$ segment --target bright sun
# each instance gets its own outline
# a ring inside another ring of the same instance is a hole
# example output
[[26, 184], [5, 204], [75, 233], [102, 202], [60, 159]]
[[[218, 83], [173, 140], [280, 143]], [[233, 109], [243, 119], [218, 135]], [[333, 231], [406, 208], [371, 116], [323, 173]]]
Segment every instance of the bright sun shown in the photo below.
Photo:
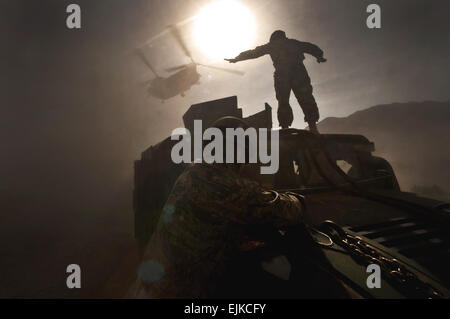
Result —
[[255, 22], [252, 14], [245, 6], [234, 0], [218, 0], [201, 9], [194, 22], [194, 35], [197, 46], [208, 57], [216, 60], [233, 57], [243, 50], [251, 49], [255, 36]]

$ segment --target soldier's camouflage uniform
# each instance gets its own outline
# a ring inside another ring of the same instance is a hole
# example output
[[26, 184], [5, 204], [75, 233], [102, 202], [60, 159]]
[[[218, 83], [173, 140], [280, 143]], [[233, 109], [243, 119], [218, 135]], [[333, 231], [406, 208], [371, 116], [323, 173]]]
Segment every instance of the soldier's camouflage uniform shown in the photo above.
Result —
[[187, 168], [177, 180], [161, 214], [157, 227], [146, 250], [143, 261], [139, 267], [138, 274], [141, 284], [138, 297], [165, 298], [177, 298], [206, 297], [212, 292], [215, 278], [224, 273], [224, 268], [235, 250], [235, 243], [243, 237], [245, 226], [251, 224], [270, 224], [278, 227], [302, 223], [303, 207], [301, 201], [293, 195], [280, 193], [276, 201], [273, 192], [265, 191], [260, 184], [243, 178], [232, 168], [223, 164], [194, 164]]
[[241, 53], [235, 58], [235, 62], [250, 59], [254, 59], [269, 54], [272, 60], [275, 69], [274, 78], [274, 85], [278, 102], [278, 119], [282, 127], [289, 127], [292, 123], [293, 119], [292, 110], [289, 104], [290, 92], [293, 91], [303, 111], [305, 122], [312, 123], [316, 123], [319, 119], [319, 113], [317, 105], [312, 93], [311, 81], [303, 62], [305, 53], [312, 55], [317, 59], [323, 59], [323, 51], [317, 46], [307, 42], [303, 42], [293, 39], [286, 38], [281, 41], [275, 41], [259, 46], [252, 50], [245, 51]]

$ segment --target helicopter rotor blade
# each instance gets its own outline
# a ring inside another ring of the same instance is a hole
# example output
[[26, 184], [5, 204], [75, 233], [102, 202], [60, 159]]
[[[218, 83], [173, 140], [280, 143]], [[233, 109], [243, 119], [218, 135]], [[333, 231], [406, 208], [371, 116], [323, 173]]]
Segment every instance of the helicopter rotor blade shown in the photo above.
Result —
[[143, 86], [147, 86], [155, 79], [150, 79], [148, 80], [147, 80], [139, 82], [140, 85]]
[[166, 68], [165, 71], [170, 72], [172, 72], [180, 70], [187, 67], [187, 66], [185, 63], [184, 65], [174, 66], [175, 67]]
[[185, 42], [182, 37], [179, 29], [177, 25], [170, 25], [169, 27], [172, 34], [180, 46], [186, 56], [190, 58], [193, 63], [194, 63], [194, 61], [191, 53], [187, 47]]
[[[151, 45], [152, 43], [160, 38], [164, 37], [166, 35], [171, 32], [171, 30], [166, 28], [158, 34], [157, 34], [150, 38], [145, 41], [140, 47], [144, 47], [148, 45]], [[177, 27], [181, 27], [185, 25], [190, 23], [195, 20], [197, 16], [192, 16], [184, 20], [178, 22], [174, 24]]]
[[237, 70], [226, 68], [220, 67], [209, 65], [201, 64], [197, 64], [204, 67], [218, 70], [234, 74], [242, 76], [246, 73], [238, 70]]
[[140, 58], [143, 63], [155, 74], [155, 76], [159, 77], [158, 73], [157, 73], [148, 60], [145, 55], [141, 48], [135, 50], [136, 55]]

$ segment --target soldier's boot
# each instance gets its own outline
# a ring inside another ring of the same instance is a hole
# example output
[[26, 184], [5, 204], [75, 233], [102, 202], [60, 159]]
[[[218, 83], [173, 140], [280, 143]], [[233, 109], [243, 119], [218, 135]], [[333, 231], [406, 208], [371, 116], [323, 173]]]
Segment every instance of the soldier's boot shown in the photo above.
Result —
[[291, 108], [288, 104], [287, 106], [278, 107], [277, 116], [278, 114], [278, 119], [279, 123], [282, 128], [289, 128], [291, 125], [293, 121], [293, 113]]
[[309, 129], [312, 133], [319, 134], [320, 134], [317, 127], [316, 122], [310, 121], [312, 122], [308, 122]]

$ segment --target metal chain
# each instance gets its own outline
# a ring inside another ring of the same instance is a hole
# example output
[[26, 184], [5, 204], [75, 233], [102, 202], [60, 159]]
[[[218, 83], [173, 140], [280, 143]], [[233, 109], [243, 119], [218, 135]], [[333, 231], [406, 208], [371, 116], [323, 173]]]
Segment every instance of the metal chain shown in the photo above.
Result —
[[409, 295], [410, 294], [417, 298], [439, 299], [443, 297], [442, 293], [428, 283], [421, 280], [412, 272], [402, 265], [399, 261], [394, 258], [389, 258], [382, 255], [371, 245], [364, 241], [361, 237], [351, 235], [344, 231], [341, 227], [334, 223], [330, 222], [325, 222], [324, 225], [329, 226], [334, 230], [337, 235], [333, 236], [335, 240], [338, 239], [337, 243], [349, 252], [350, 255], [360, 264], [366, 266], [370, 264], [375, 264], [379, 265], [383, 272], [387, 274], [391, 282], [400, 290]]

